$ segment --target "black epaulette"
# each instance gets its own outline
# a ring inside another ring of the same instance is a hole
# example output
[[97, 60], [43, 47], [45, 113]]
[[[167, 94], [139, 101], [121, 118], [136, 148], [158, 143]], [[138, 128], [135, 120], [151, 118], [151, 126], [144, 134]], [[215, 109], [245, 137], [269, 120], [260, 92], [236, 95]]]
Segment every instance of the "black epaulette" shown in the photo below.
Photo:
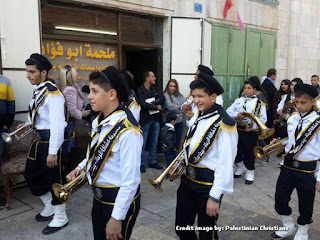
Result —
[[127, 117], [128, 121], [134, 126], [136, 127], [140, 127], [139, 123], [137, 121], [130, 110], [127, 108], [125, 108], [125, 110]]
[[234, 126], [236, 123], [236, 121], [230, 117], [224, 109], [224, 108], [219, 105], [218, 111], [222, 119], [222, 122], [226, 125], [230, 126]]
[[54, 85], [53, 84], [51, 80], [49, 81], [51, 82], [48, 82], [45, 84], [49, 92], [53, 92], [58, 90], [58, 87]]

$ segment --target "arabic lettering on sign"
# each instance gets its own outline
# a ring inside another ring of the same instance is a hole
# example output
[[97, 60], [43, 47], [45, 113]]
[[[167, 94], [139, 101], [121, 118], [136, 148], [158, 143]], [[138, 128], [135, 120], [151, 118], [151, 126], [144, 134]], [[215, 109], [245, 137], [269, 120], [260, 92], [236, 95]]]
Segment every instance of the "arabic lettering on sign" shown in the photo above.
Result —
[[79, 80], [88, 80], [89, 72], [96, 71], [101, 71], [108, 66], [117, 66], [118, 62], [117, 56], [118, 54], [118, 49], [116, 45], [108, 45], [101, 43], [93, 43], [73, 41], [63, 40], [59, 41], [55, 40], [44, 39], [42, 47], [42, 54], [49, 59], [53, 66], [52, 70], [49, 74], [49, 77], [56, 79], [58, 76], [60, 68], [68, 64], [76, 69], [79, 75]]
[[92, 50], [91, 46], [92, 45], [88, 43], [84, 44], [84, 47], [81, 45], [72, 49], [71, 47], [65, 48], [63, 46], [60, 42], [56, 41], [58, 42], [48, 42], [44, 45], [42, 45], [42, 55], [45, 55], [49, 57], [49, 59], [55, 59], [57, 55], [58, 56], [64, 56], [66, 60], [69, 60], [73, 58], [77, 61], [78, 61], [78, 57], [86, 56], [86, 57], [98, 59], [114, 59], [115, 57], [115, 51], [110, 51], [110, 47], [107, 47], [106, 51], [102, 50], [103, 49], [97, 50]]

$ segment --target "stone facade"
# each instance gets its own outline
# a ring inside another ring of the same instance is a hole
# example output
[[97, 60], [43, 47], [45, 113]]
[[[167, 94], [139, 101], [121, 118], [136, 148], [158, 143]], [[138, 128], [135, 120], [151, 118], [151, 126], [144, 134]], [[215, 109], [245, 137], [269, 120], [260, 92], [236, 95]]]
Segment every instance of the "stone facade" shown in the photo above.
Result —
[[[318, 16], [320, 9], [320, 4], [315, 0], [281, 0], [278, 7], [273, 7], [256, 2], [245, 0], [233, 0], [234, 6], [229, 10], [227, 19], [223, 19], [222, 13], [224, 8], [225, 0], [218, 0], [214, 1], [208, 0], [117, 0], [75, 0], [78, 2], [128, 10], [148, 14], [157, 15], [165, 17], [164, 24], [164, 57], [170, 57], [170, 51], [168, 42], [170, 39], [170, 22], [166, 17], [176, 16], [181, 17], [193, 17], [206, 18], [213, 22], [237, 25], [237, 10], [238, 10], [246, 27], [259, 29], [269, 31], [277, 32], [276, 68], [278, 69], [278, 79], [301, 77], [305, 82], [310, 82], [310, 75], [319, 73], [320, 68], [319, 63], [319, 55], [320, 51], [319, 40], [319, 35], [320, 19]], [[164, 80], [169, 74], [169, 62], [164, 58]], [[202, 13], [194, 12], [194, 3], [201, 3], [203, 9]]]

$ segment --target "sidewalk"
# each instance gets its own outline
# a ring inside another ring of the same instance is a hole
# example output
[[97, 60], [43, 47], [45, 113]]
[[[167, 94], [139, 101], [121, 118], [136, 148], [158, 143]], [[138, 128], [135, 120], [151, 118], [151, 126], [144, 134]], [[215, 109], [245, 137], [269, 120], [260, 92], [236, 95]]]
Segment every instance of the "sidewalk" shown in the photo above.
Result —
[[[46, 226], [47, 222], [36, 222], [34, 216], [41, 211], [42, 205], [39, 198], [32, 196], [27, 186], [17, 189], [13, 192], [12, 207], [9, 211], [5, 209], [0, 210], [0, 240], [28, 240], [73, 239], [82, 240], [93, 239], [91, 221], [92, 193], [90, 188], [86, 185], [72, 195], [71, 201], [67, 205], [67, 212], [69, 219], [69, 226], [53, 235], [45, 236], [41, 234], [42, 229]], [[274, 156], [270, 159], [270, 163], [265, 165], [256, 164], [256, 173], [254, 185], [244, 185], [244, 178], [235, 179], [234, 190], [234, 194], [224, 196], [221, 208], [221, 213], [218, 223], [219, 227], [235, 226], [240, 228], [243, 226], [249, 229], [260, 228], [260, 226], [276, 226], [281, 225], [279, 218], [274, 209], [274, 197], [276, 181], [279, 174], [278, 162], [281, 160]], [[180, 181], [178, 180], [171, 182], [165, 179], [162, 184], [163, 192], [158, 192], [148, 183], [148, 179], [153, 179], [159, 176], [161, 172], [158, 170], [147, 168], [147, 172], [142, 176], [141, 190], [142, 194], [141, 209], [131, 239], [136, 240], [140, 239], [147, 240], [163, 240], [178, 239], [175, 233], [174, 223], [175, 215], [176, 191]], [[226, 240], [269, 239], [272, 231], [257, 231], [243, 230], [241, 231], [231, 230], [220, 232], [220, 239]], [[318, 239], [320, 232], [320, 194], [316, 193], [313, 218], [313, 222], [310, 227], [309, 235], [310, 239]], [[295, 219], [297, 218], [298, 210], [298, 206], [296, 192], [294, 192], [291, 202]], [[158, 154], [161, 163], [164, 165], [164, 154]]]

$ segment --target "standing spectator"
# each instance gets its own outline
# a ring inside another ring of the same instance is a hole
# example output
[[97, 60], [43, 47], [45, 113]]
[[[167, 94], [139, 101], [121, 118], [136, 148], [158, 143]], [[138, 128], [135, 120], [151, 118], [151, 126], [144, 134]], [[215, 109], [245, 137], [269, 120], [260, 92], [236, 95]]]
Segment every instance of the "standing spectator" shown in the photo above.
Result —
[[319, 76], [317, 75], [312, 75], [311, 80], [312, 87], [313, 85], [319, 93], [320, 91], [319, 80]]
[[76, 70], [72, 67], [68, 65], [60, 69], [59, 79], [56, 81], [57, 85], [62, 92], [65, 98], [69, 114], [69, 120], [66, 129], [68, 133], [67, 150], [67, 154], [70, 154], [71, 149], [74, 147], [74, 142], [75, 132], [74, 134], [75, 123], [77, 119], [79, 120], [89, 115], [91, 110], [85, 110], [84, 106], [84, 97], [80, 90], [79, 86], [75, 83], [78, 79], [78, 74]]
[[[4, 76], [0, 74], [0, 136], [3, 132], [7, 132], [8, 130], [11, 126], [13, 122], [15, 113], [15, 100], [12, 86], [10, 80]], [[1, 167], [1, 163], [5, 149], [6, 145], [6, 144], [1, 137], [0, 140], [0, 165]], [[6, 200], [0, 197], [0, 206], [5, 206], [6, 204]]]
[[140, 122], [141, 128], [143, 132], [143, 145], [141, 157], [141, 165], [140, 169], [142, 173], [145, 173], [146, 167], [145, 150], [148, 138], [150, 135], [149, 142], [149, 168], [162, 169], [163, 167], [158, 164], [156, 160], [156, 152], [160, 127], [162, 105], [165, 101], [165, 98], [159, 88], [155, 85], [156, 77], [152, 71], [145, 71], [143, 74], [143, 85], [137, 89], [137, 96], [138, 102], [141, 107], [140, 118]]
[[165, 105], [163, 111], [163, 118], [165, 123], [166, 121], [166, 117], [169, 112], [173, 112], [177, 115], [176, 123], [174, 127], [176, 134], [176, 140], [175, 147], [178, 151], [180, 145], [183, 129], [183, 112], [181, 109], [182, 104], [185, 102], [185, 98], [180, 94], [179, 90], [179, 86], [177, 80], [171, 78], [168, 82], [164, 92], [165, 101]]
[[[266, 92], [267, 94], [268, 103], [267, 118], [266, 126], [270, 128], [273, 126], [273, 117], [274, 101], [274, 97], [277, 90], [275, 86], [274, 85], [277, 75], [277, 71], [276, 70], [272, 68], [273, 69], [269, 69], [267, 73], [267, 77], [261, 85]], [[271, 139], [269, 138], [265, 139], [265, 140], [267, 144], [269, 143]]]
[[177, 155], [176, 146], [175, 148], [176, 141], [176, 137], [175, 126], [177, 118], [177, 115], [173, 112], [169, 112], [166, 116], [166, 121], [165, 125], [162, 129], [161, 135], [163, 150], [166, 156], [167, 164], [167, 168], [171, 163], [176, 157]]

